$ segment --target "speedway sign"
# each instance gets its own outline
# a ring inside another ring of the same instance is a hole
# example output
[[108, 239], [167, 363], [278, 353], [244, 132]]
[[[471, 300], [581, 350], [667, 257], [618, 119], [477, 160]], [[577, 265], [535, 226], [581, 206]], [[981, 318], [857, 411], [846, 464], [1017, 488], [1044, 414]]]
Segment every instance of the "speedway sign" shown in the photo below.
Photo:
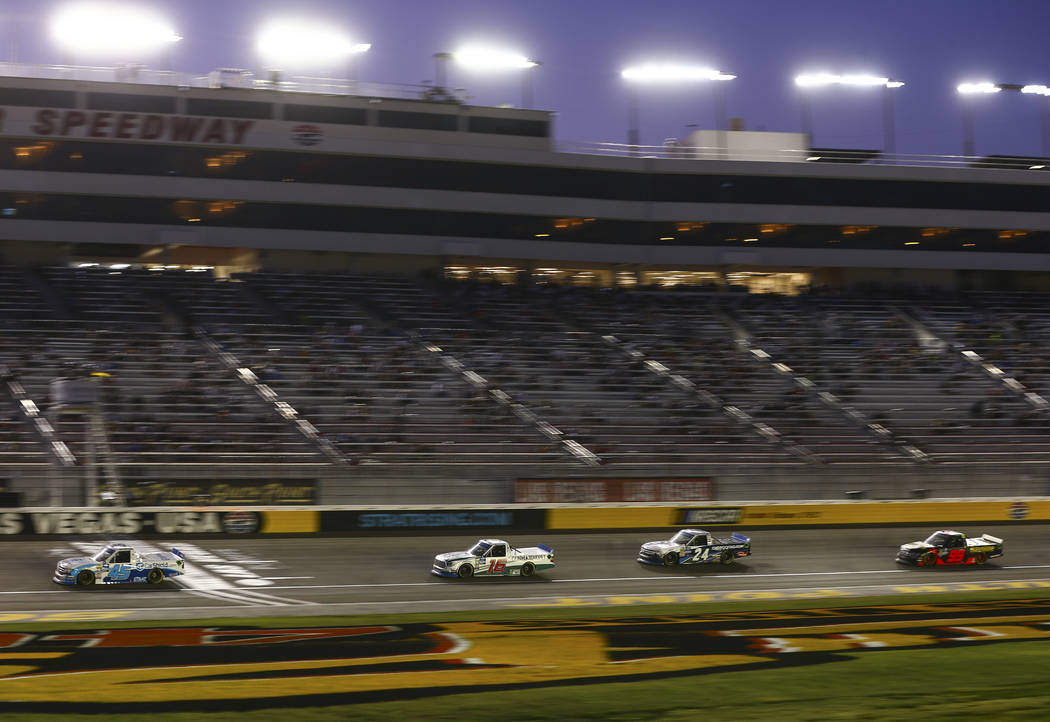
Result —
[[109, 138], [160, 141], [243, 145], [247, 132], [256, 124], [254, 120], [171, 115], [96, 111], [62, 110], [46, 108], [35, 111], [30, 128], [34, 135], [70, 138], [88, 138], [105, 139]]
[[[0, 136], [25, 139], [29, 142], [72, 140], [125, 141], [130, 142], [194, 144], [213, 146], [296, 147], [305, 145], [292, 129], [301, 125], [282, 121], [175, 114], [123, 112], [8, 106], [0, 106]], [[327, 135], [317, 127], [312, 144], [319, 142]]]

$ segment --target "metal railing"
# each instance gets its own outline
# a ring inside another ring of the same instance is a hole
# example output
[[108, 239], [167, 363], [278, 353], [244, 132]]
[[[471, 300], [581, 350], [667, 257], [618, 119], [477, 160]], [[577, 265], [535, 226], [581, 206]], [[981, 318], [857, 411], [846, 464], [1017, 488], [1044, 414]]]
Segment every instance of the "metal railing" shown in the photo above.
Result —
[[315, 76], [285, 76], [276, 72], [267, 77], [258, 77], [250, 70], [229, 68], [216, 70], [206, 75], [200, 75], [128, 65], [116, 67], [99, 66], [43, 65], [22, 63], [0, 62], [0, 77], [10, 77], [97, 82], [111, 82], [191, 88], [231, 88], [236, 89], [275, 90], [283, 92], [357, 96], [372, 98], [420, 100], [437, 103], [462, 104], [468, 99], [462, 87], [455, 89], [419, 84], [389, 83]]
[[[290, 503], [290, 499], [279, 500], [281, 489], [313, 489], [312, 500], [295, 502], [336, 505], [451, 504], [465, 503], [503, 505], [514, 503], [514, 479], [702, 478], [714, 478], [715, 500], [723, 502], [806, 499], [814, 500], [1009, 497], [1050, 496], [1050, 464], [1043, 462], [1029, 464], [996, 462], [978, 465], [971, 462], [918, 466], [904, 462], [877, 464], [838, 464], [815, 466], [796, 461], [784, 464], [620, 463], [592, 469], [566, 461], [559, 463], [511, 464], [503, 463], [450, 465], [442, 462], [348, 466], [322, 463], [250, 464], [170, 463], [120, 464], [120, 471], [130, 500], [140, 505], [180, 505]], [[0, 464], [0, 478], [7, 478], [9, 490], [20, 493], [22, 507], [83, 506], [82, 482], [73, 470], [64, 471], [42, 464]], [[240, 490], [253, 483], [263, 487], [258, 500], [246, 501], [242, 495], [223, 499], [219, 489]], [[54, 496], [48, 490], [57, 484], [63, 492]]]
[[[421, 84], [389, 83], [315, 76], [286, 76], [273, 72], [267, 77], [257, 77], [253, 71], [233, 68], [218, 69], [206, 75], [200, 75], [128, 65], [117, 67], [31, 64], [0, 61], [0, 77], [11, 77], [141, 84], [191, 88], [227, 88], [384, 99], [398, 99], [462, 105], [471, 98], [464, 89]], [[1050, 171], [1050, 159], [1037, 157], [910, 154], [888, 154], [875, 150], [789, 148], [785, 149], [747, 149], [713, 146], [689, 146], [670, 141], [660, 145], [647, 145], [592, 141], [565, 140], [554, 142], [553, 149], [557, 153], [642, 158], [766, 162], [861, 164], [868, 165]]]
[[713, 146], [657, 145], [636, 145], [607, 142], [577, 141], [558, 141], [553, 145], [556, 152], [564, 153], [657, 159], [738, 161], [747, 162], [831, 163], [859, 165], [904, 166], [1050, 171], [1050, 160], [1041, 157], [902, 154], [885, 154], [881, 152], [865, 150], [775, 149], [742, 149]]

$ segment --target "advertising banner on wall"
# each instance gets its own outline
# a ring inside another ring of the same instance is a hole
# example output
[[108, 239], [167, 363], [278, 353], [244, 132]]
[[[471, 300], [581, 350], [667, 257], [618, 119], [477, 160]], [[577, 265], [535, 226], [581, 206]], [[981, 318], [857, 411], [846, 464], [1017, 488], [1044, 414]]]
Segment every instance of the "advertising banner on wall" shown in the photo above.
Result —
[[515, 503], [596, 503], [617, 502], [640, 503], [665, 502], [699, 502], [715, 500], [714, 479], [707, 477], [683, 477], [651, 478], [640, 478], [516, 479], [515, 484]]
[[146, 483], [128, 484], [125, 489], [128, 504], [132, 506], [177, 506], [196, 505], [217, 506], [232, 505], [239, 506], [262, 505], [266, 506], [287, 505], [302, 506], [316, 504], [316, 479], [289, 479], [279, 480], [257, 479], [235, 479], [213, 480], [191, 479], [165, 479]]
[[537, 530], [546, 528], [547, 510], [539, 509], [472, 509], [378, 510], [334, 510], [321, 512], [321, 532], [345, 532], [399, 530], [477, 530], [485, 532], [507, 530]]

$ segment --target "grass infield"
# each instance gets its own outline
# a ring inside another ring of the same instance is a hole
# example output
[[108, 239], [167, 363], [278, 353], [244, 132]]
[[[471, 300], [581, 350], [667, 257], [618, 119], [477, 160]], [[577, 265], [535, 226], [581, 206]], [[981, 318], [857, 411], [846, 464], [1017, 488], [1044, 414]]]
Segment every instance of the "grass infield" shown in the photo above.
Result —
[[[550, 686], [464, 693], [400, 701], [394, 689], [388, 701], [329, 706], [207, 713], [208, 722], [315, 720], [496, 720], [505, 721], [546, 720], [694, 722], [697, 718], [746, 720], [922, 720], [926, 722], [980, 718], [991, 720], [1046, 720], [1050, 705], [1050, 625], [1045, 638], [929, 648], [840, 651], [809, 664], [794, 664], [793, 655], [781, 655], [782, 664], [706, 672], [699, 670], [632, 681], [584, 684], [569, 680]], [[968, 602], [1050, 599], [1050, 590], [1008, 590], [1000, 591], [839, 599], [764, 601], [612, 607], [562, 608], [344, 617], [284, 617], [237, 619], [77, 622], [0, 625], [0, 631], [37, 631], [164, 626], [248, 626], [277, 628], [484, 621], [604, 619], [685, 616], [693, 618], [735, 612], [907, 605], [944, 605], [943, 619], [972, 617], [962, 607]], [[191, 722], [203, 718], [200, 712], [169, 712], [154, 704], [148, 712], [105, 715], [109, 721]], [[3, 713], [3, 722], [54, 719], [56, 714]], [[65, 720], [98, 720], [98, 715], [80, 714], [85, 707], [73, 706], [60, 716]], [[0, 710], [4, 700], [0, 686]]]
[[213, 618], [139, 620], [128, 621], [112, 620], [37, 622], [0, 622], [0, 632], [11, 631], [36, 632], [77, 629], [115, 629], [148, 627], [251, 626], [262, 628], [274, 628], [486, 621], [610, 619], [645, 616], [688, 616], [745, 611], [835, 608], [916, 604], [946, 605], [977, 601], [1003, 601], [1027, 599], [1050, 599], [1050, 589], [1010, 589], [964, 592], [898, 594], [878, 596], [810, 599], [761, 600], [690, 603], [560, 607], [556, 606], [533, 608], [330, 616], [219, 617]]

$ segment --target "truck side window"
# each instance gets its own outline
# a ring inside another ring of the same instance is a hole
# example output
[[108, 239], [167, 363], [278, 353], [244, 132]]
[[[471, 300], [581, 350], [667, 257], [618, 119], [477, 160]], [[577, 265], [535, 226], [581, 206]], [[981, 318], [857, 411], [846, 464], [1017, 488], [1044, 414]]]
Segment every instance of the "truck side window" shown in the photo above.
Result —
[[120, 550], [115, 553], [111, 559], [111, 563], [119, 564], [120, 563], [130, 563], [131, 559], [131, 554], [130, 550]]
[[506, 549], [505, 545], [499, 544], [501, 545], [494, 545], [489, 551], [488, 556], [493, 557], [501, 557], [506, 556]]

